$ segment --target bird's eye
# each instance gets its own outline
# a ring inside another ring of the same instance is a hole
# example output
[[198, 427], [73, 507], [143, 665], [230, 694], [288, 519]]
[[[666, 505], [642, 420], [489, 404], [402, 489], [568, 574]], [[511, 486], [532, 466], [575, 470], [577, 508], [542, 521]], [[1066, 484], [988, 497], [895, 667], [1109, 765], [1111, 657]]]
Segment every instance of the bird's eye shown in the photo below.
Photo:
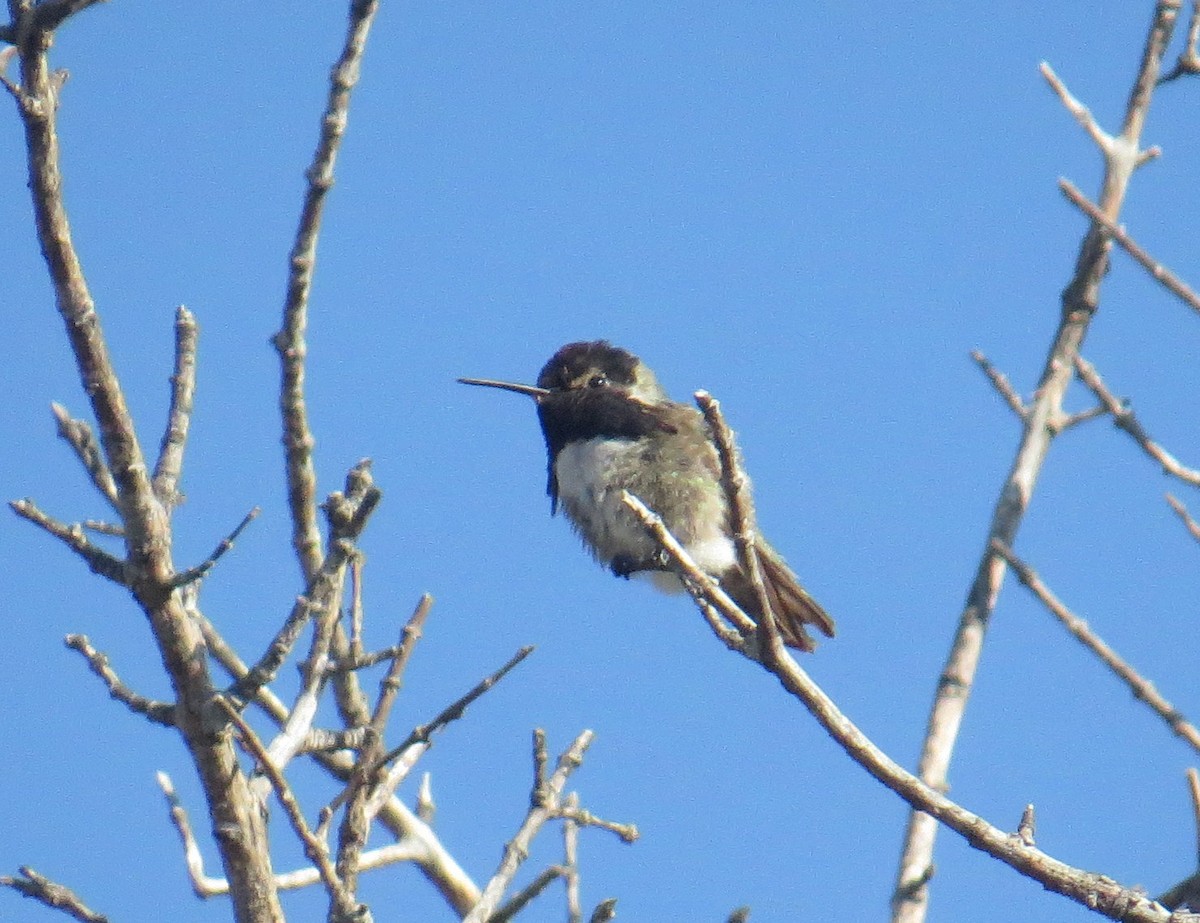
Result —
[[608, 378], [603, 374], [596, 374], [588, 381], [588, 386], [592, 388], [599, 388], [606, 387], [609, 383]]

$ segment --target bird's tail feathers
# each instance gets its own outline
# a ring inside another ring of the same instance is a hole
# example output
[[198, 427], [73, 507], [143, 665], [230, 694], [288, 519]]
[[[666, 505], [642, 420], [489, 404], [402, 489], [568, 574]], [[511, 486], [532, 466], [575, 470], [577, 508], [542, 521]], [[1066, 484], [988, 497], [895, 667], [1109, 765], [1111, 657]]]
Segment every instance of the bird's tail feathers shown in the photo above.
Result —
[[[764, 585], [781, 637], [785, 645], [804, 652], [812, 652], [817, 644], [805, 628], [812, 626], [826, 636], [833, 637], [835, 632], [834, 621], [802, 586], [784, 560], [767, 544], [761, 541], [756, 545]], [[757, 621], [761, 619], [761, 610], [756, 593], [749, 580], [739, 571], [723, 580], [723, 586], [737, 604]]]

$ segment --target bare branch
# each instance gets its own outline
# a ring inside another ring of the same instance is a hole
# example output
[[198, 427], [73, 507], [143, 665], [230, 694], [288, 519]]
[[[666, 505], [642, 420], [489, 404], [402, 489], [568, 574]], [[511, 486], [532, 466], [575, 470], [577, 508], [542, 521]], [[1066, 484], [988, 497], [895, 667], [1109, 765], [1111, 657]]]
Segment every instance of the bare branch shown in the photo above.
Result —
[[1200, 486], [1200, 471], [1185, 466], [1153, 440], [1141, 425], [1127, 403], [1119, 399], [1109, 391], [1093, 365], [1078, 355], [1074, 357], [1074, 367], [1084, 383], [1108, 409], [1112, 415], [1114, 425], [1125, 432], [1152, 458], [1159, 463], [1164, 472], [1194, 486]]
[[625, 824], [611, 821], [601, 818], [582, 808], [566, 805], [557, 812], [557, 816], [570, 821], [575, 825], [582, 826], [590, 826], [605, 830], [615, 834], [626, 844], [632, 844], [640, 838], [640, 833], [635, 824]]
[[1183, 503], [1172, 495], [1168, 493], [1166, 497], [1168, 503], [1180, 518], [1194, 539], [1200, 542], [1200, 523], [1198, 523], [1191, 517]]
[[171, 377], [171, 393], [167, 424], [162, 439], [153, 477], [153, 491], [169, 513], [182, 499], [178, 487], [193, 407], [196, 375], [196, 351], [198, 328], [194, 315], [183, 305], [176, 310], [174, 371]]
[[1036, 822], [1034, 805], [1031, 803], [1026, 805], [1024, 810], [1017, 831], [1017, 836], [1025, 846], [1031, 847], [1035, 845]]
[[1110, 220], [1071, 183], [1064, 178], [1060, 178], [1058, 184], [1061, 191], [1066, 198], [1089, 218], [1098, 225], [1157, 281], [1195, 311], [1200, 312], [1200, 296], [1178, 276], [1153, 258], [1150, 254], [1137, 244], [1125, 230]]
[[[746, 638], [753, 636], [757, 629], [754, 621], [741, 610], [716, 582], [697, 566], [680, 543], [670, 534], [661, 518], [638, 498], [625, 491], [621, 501], [637, 515], [650, 534], [668, 555], [674, 565], [685, 579], [683, 583], [696, 601], [710, 626], [728, 648], [745, 654]], [[732, 629], [719, 620], [722, 615], [736, 626], [737, 630]]]
[[1106, 156], [1111, 155], [1115, 139], [1102, 129], [1092, 115], [1089, 109], [1073, 96], [1048, 63], [1043, 60], [1039, 68], [1042, 75], [1068, 111], [1088, 134]]
[[756, 527], [748, 480], [739, 462], [732, 434], [721, 413], [719, 402], [706, 392], [698, 390], [694, 397], [704, 416], [720, 460], [722, 486], [728, 500], [739, 564], [753, 586], [758, 606], [761, 611], [761, 624], [756, 625], [761, 650], [769, 652], [783, 647], [769, 593], [766, 588], [756, 546]]
[[170, 818], [180, 837], [184, 849], [185, 861], [194, 893], [202, 899], [229, 893], [229, 885], [226, 880], [208, 877], [204, 872], [203, 857], [191, 828], [187, 813], [174, 788], [173, 783], [167, 773], [160, 771], [155, 776], [168, 804]]
[[40, 527], [64, 543], [85, 561], [91, 571], [121, 586], [127, 586], [125, 563], [92, 543], [84, 534], [82, 526], [78, 525], [69, 526], [41, 511], [31, 499], [26, 498], [10, 502], [9, 506], [20, 517]]
[[1159, 80], [1160, 84], [1174, 80], [1185, 75], [1192, 75], [1200, 73], [1200, 55], [1197, 51], [1197, 44], [1200, 39], [1200, 3], [1194, 2], [1185, 47], [1178, 58], [1175, 66], [1171, 72]]
[[242, 520], [226, 537], [221, 540], [207, 559], [200, 564], [172, 576], [170, 583], [174, 587], [181, 587], [202, 580], [212, 569], [220, 558], [233, 547], [237, 539], [244, 530], [261, 512], [261, 508], [256, 506], [250, 510]]
[[382, 681], [379, 695], [371, 723], [377, 735], [382, 736], [385, 730], [397, 695], [401, 685], [401, 680], [411, 655], [422, 635], [424, 625], [433, 603], [433, 597], [427, 593], [422, 595], [413, 613], [402, 630], [400, 644], [387, 673]]
[[105, 461], [100, 447], [89, 424], [84, 420], [72, 418], [64, 406], [54, 401], [51, 405], [52, 412], [56, 420], [58, 435], [69, 444], [88, 474], [97, 491], [107, 500], [114, 509], [118, 508], [117, 490], [112, 474]]
[[108, 918], [88, 908], [78, 896], [68, 888], [47, 878], [28, 866], [20, 866], [19, 871], [22, 878], [10, 876], [0, 876], [0, 885], [9, 887], [26, 897], [33, 899], [51, 908], [60, 910], [83, 923], [108, 923]]
[[1114, 673], [1129, 686], [1135, 698], [1144, 702], [1162, 718], [1176, 735], [1200, 753], [1200, 732], [1169, 702], [1159, 694], [1153, 683], [1145, 679], [1094, 632], [1085, 621], [1073, 613], [1054, 595], [1033, 570], [1000, 541], [992, 540], [993, 550], [1007, 562], [1017, 577], [1069, 631], [1101, 660]]
[[333, 184], [333, 168], [347, 123], [351, 91], [357, 82], [366, 42], [378, 5], [377, 0], [351, 0], [347, 34], [341, 54], [331, 73], [331, 84], [314, 160], [305, 173], [308, 183], [296, 237], [289, 259], [289, 278], [281, 329], [272, 340], [281, 361], [280, 409], [282, 415], [289, 503], [293, 522], [293, 542], [306, 582], [311, 582], [321, 565], [321, 539], [317, 520], [316, 477], [312, 459], [313, 440], [304, 397], [307, 313], [316, 259], [317, 244], [325, 199]]
[[[1100, 289], [1108, 264], [1109, 236], [1093, 223], [1081, 242], [1072, 276], [1062, 293], [1060, 320], [1049, 349], [1013, 460], [996, 502], [985, 541], [934, 696], [918, 766], [918, 774], [933, 791], [947, 788], [949, 767], [983, 649], [986, 631], [1007, 568], [990, 548], [992, 538], [1011, 546], [1024, 518], [1055, 431], [1052, 424], [1063, 417], [1062, 404], [1072, 376], [1072, 359], [1077, 355], [1100, 303]], [[1118, 137], [1113, 137], [1102, 131], [1085, 107], [1073, 98], [1047, 64], [1041, 71], [1060, 98], [1104, 153], [1104, 173], [1098, 204], [1102, 214], [1116, 222], [1134, 169], [1145, 160], [1140, 151], [1141, 134], [1160, 67], [1176, 21], [1179, 1], [1157, 3]], [[937, 825], [932, 817], [915, 810], [910, 815], [898, 865], [891, 923], [924, 923]]]
[[110, 697], [126, 706], [135, 713], [140, 714], [155, 723], [168, 727], [175, 727], [175, 707], [168, 703], [153, 700], [134, 692], [122, 683], [110, 664], [107, 656], [93, 647], [86, 635], [76, 634], [68, 634], [64, 640], [67, 647], [78, 652], [84, 657], [93, 673], [103, 681], [108, 689]]
[[[526, 886], [489, 917], [487, 923], [506, 923], [513, 919], [544, 891], [547, 886], [556, 880], [565, 876], [568, 870], [563, 866], [555, 865], [545, 869]], [[570, 923], [576, 923], [573, 919], [569, 918]]]
[[972, 846], [996, 858], [1045, 887], [1111, 919], [1135, 923], [1200, 923], [1200, 915], [1171, 916], [1166, 910], [1147, 898], [1140, 889], [1125, 887], [1107, 877], [1069, 866], [989, 823], [983, 818], [968, 811], [902, 768], [875, 745], [846, 717], [785, 650], [779, 661], [769, 669], [794, 696], [800, 700], [821, 725], [854, 760], [878, 780], [909, 803], [913, 809], [939, 821], [958, 833]]
[[582, 910], [580, 898], [580, 878], [578, 858], [579, 823], [570, 816], [570, 812], [578, 812], [580, 808], [578, 793], [570, 792], [565, 800], [563, 807], [563, 842], [564, 854], [563, 873], [566, 889], [566, 898], [568, 917], [568, 923], [582, 923]]
[[540, 789], [534, 789], [531, 807], [513, 840], [508, 843], [498, 870], [485, 887], [479, 901], [464, 919], [462, 923], [484, 923], [492, 916], [509, 884], [529, 852], [532, 841], [545, 822], [553, 816], [567, 780], [573, 771], [581, 765], [584, 754], [594, 738], [593, 731], [584, 730], [559, 758], [555, 771]]
[[295, 833], [304, 845], [306, 857], [315, 864], [325, 887], [339, 912], [348, 915], [360, 907], [351, 894], [346, 891], [331, 862], [327, 845], [314, 836], [306, 821], [290, 786], [273, 762], [265, 747], [254, 731], [244, 720], [235, 706], [221, 696], [217, 700], [219, 706], [238, 730], [242, 745], [257, 762], [270, 781]]
[[1006, 376], [997, 370], [979, 349], [971, 351], [971, 357], [981, 369], [988, 378], [997, 392], [1020, 419], [1026, 419], [1028, 410], [1020, 396], [1014, 389]]

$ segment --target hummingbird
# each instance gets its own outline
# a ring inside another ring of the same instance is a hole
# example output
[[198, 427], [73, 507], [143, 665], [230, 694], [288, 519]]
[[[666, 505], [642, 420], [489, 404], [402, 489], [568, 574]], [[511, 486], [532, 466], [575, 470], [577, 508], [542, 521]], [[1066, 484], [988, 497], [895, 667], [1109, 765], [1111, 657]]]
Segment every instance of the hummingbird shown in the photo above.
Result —
[[[671, 401], [648, 366], [632, 353], [602, 340], [566, 344], [547, 361], [533, 386], [491, 379], [459, 378], [461, 383], [508, 390], [534, 399], [548, 455], [548, 490], [552, 515], [561, 509], [594, 557], [618, 577], [648, 576], [660, 588], [672, 592], [683, 588], [660, 549], [622, 499], [622, 491], [628, 491], [657, 513], [702, 571], [712, 576], [747, 615], [758, 621], [762, 614], [755, 589], [739, 564], [728, 502], [720, 480], [720, 462], [703, 417], [695, 407]], [[781, 556], [760, 537], [756, 544], [768, 597], [784, 644], [809, 653], [816, 645], [806, 628], [810, 626], [832, 638], [835, 622], [801, 585]]]

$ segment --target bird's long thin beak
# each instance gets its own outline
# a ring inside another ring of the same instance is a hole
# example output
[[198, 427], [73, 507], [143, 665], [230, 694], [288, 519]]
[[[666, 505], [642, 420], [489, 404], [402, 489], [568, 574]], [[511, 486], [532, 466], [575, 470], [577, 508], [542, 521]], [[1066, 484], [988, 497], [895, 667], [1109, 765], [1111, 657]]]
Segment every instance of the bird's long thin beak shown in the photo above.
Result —
[[502, 389], [530, 396], [536, 401], [551, 393], [546, 389], [535, 386], [496, 380], [472, 378], [458, 378], [459, 382], [464, 384]]

